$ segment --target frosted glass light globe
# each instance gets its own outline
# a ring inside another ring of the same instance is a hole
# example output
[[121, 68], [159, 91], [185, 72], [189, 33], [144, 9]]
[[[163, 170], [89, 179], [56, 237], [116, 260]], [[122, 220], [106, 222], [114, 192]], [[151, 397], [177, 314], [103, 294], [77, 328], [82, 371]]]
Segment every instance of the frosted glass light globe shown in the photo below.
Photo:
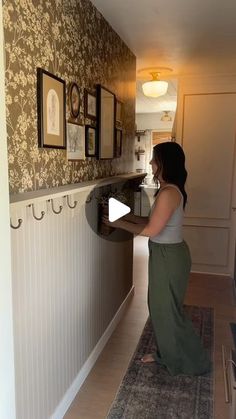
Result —
[[153, 97], [155, 98], [166, 94], [168, 87], [168, 82], [164, 81], [154, 80], [153, 81], [145, 82], [142, 86], [143, 91], [144, 95], [149, 97]]

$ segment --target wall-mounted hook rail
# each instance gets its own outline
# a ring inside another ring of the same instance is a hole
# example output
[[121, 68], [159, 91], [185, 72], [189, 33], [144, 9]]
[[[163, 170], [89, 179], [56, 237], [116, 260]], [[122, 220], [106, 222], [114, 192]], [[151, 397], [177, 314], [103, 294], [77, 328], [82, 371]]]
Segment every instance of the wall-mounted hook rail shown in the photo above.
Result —
[[29, 204], [31, 205], [27, 205], [32, 208], [32, 213], [34, 218], [39, 221], [42, 220], [45, 214], [45, 212], [43, 211], [41, 211], [41, 216], [37, 217], [39, 216], [36, 216], [35, 211], [34, 204]]
[[141, 149], [140, 145], [136, 151], [135, 149], [135, 155], [137, 155], [137, 160], [140, 161], [140, 155], [144, 155], [145, 154], [145, 150], [143, 149]]
[[88, 197], [85, 202], [86, 204], [90, 203], [95, 196], [95, 192], [93, 190], [90, 195]]
[[91, 202], [95, 196], [95, 191], [93, 190], [89, 195], [86, 200], [85, 203], [87, 204]]
[[52, 211], [56, 214], [60, 214], [63, 208], [62, 204], [61, 206], [60, 204], [59, 209], [58, 212], [56, 209], [55, 211], [53, 199], [49, 199], [48, 202], [51, 202]]
[[88, 197], [90, 198], [87, 198], [85, 202], [86, 202], [86, 204], [90, 203], [92, 200], [92, 196]]
[[65, 197], [64, 195], [64, 199], [66, 196], [67, 202], [67, 204], [70, 209], [74, 209], [76, 206], [78, 202], [79, 201], [74, 201], [74, 203], [75, 204], [71, 205], [69, 199], [69, 195], [66, 195]]
[[14, 226], [12, 223], [11, 218], [10, 220], [10, 224], [11, 228], [15, 229], [19, 229], [23, 221], [22, 219], [18, 219], [18, 223], [17, 226]]

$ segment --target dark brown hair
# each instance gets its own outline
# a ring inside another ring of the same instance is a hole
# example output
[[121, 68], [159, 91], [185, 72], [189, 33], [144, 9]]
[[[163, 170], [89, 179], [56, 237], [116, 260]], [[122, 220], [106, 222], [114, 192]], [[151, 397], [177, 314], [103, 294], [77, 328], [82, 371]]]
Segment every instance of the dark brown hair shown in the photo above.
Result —
[[157, 171], [154, 175], [154, 180], [157, 181], [160, 174], [165, 182], [173, 184], [177, 186], [180, 190], [184, 198], [183, 207], [185, 207], [187, 200], [187, 194], [184, 187], [187, 177], [187, 172], [185, 166], [185, 156], [182, 147], [178, 143], [174, 142], [165, 142], [156, 145], [153, 149], [153, 159], [156, 163], [158, 167]]

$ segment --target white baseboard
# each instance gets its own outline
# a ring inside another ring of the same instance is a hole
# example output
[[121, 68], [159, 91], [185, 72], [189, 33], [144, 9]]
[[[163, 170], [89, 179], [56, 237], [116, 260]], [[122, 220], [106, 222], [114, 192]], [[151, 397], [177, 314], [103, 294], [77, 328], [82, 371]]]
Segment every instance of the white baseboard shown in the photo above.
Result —
[[90, 372], [96, 361], [106, 344], [116, 327], [121, 319], [125, 309], [129, 301], [134, 293], [134, 287], [133, 285], [125, 299], [121, 305], [110, 323], [102, 336], [95, 347], [87, 360], [79, 372], [77, 376], [65, 394], [55, 411], [51, 416], [50, 419], [62, 419], [73, 401], [80, 388]]

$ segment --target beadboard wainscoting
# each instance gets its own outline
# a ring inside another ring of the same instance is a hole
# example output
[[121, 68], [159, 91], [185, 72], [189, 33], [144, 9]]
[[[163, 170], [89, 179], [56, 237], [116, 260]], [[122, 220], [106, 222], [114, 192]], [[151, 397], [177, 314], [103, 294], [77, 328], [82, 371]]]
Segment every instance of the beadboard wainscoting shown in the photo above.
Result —
[[119, 320], [126, 303], [133, 292], [132, 278], [133, 250], [133, 239], [131, 235], [123, 241], [113, 242], [99, 237], [87, 222], [86, 213], [87, 205], [93, 218], [93, 224], [97, 225], [97, 201], [94, 197], [88, 204], [88, 191], [82, 187], [69, 192], [70, 203], [78, 202], [74, 209], [69, 208], [65, 197], [66, 191], [52, 195], [55, 209], [63, 206], [61, 214], [55, 214], [48, 199], [50, 196], [30, 200], [35, 206], [35, 214], [39, 217], [44, 210], [45, 214], [40, 222], [32, 216], [32, 207], [28, 206], [30, 199], [11, 204], [12, 224], [17, 224], [18, 217], [23, 220], [20, 228], [12, 230], [13, 305], [14, 327], [14, 341], [16, 384], [16, 401], [17, 419], [45, 419], [50, 417], [54, 419], [62, 418], [74, 397], [93, 365]]

